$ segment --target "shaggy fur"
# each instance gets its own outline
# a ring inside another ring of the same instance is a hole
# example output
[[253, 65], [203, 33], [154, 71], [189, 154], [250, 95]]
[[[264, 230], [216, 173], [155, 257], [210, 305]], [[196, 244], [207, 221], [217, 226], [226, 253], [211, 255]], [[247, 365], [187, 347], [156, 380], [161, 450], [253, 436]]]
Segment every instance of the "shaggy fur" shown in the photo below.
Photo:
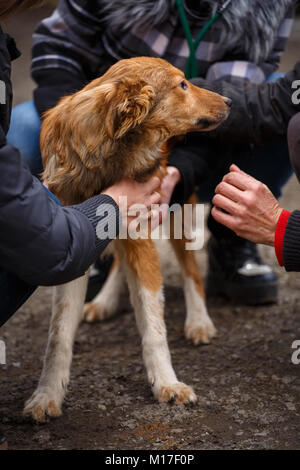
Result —
[[[153, 172], [163, 177], [166, 152], [160, 149], [167, 139], [191, 131], [209, 130], [221, 123], [228, 115], [228, 99], [186, 83], [183, 73], [162, 59], [142, 58], [121, 61], [112, 66], [102, 77], [93, 81], [80, 92], [62, 99], [58, 105], [46, 114], [41, 133], [41, 148], [45, 167], [44, 176], [50, 189], [66, 204], [72, 204], [86, 199], [126, 176], [145, 181]], [[122, 268], [126, 276], [139, 330], [142, 338], [143, 356], [149, 382], [158, 401], [175, 401], [179, 403], [196, 402], [196, 396], [192, 388], [178, 381], [171, 363], [164, 320], [164, 303], [162, 279], [158, 254], [151, 239], [127, 240], [116, 239], [115, 244], [115, 261], [110, 275], [101, 292], [92, 303], [86, 305], [84, 312], [88, 322], [108, 318], [116, 312], [123, 279]], [[82, 317], [88, 274], [83, 277], [55, 289], [52, 314], [46, 354], [42, 373], [37, 390], [27, 402], [24, 411], [38, 421], [45, 421], [47, 415], [53, 417], [61, 415], [61, 406], [69, 379], [73, 342], [77, 327]], [[193, 252], [184, 252], [186, 240], [171, 240], [184, 276], [184, 290], [187, 301], [187, 315], [185, 325], [185, 336], [195, 344], [208, 343], [215, 334], [215, 328], [206, 310], [202, 281]]]
[[[222, 14], [222, 19], [224, 26], [223, 40], [229, 41], [233, 44], [238, 44], [242, 37], [243, 52], [246, 52], [250, 60], [255, 62], [266, 59], [272, 50], [277, 35], [278, 29], [288, 10], [295, 3], [294, 0], [233, 0]], [[138, 25], [157, 25], [172, 17], [177, 18], [177, 11], [176, 0], [123, 0], [104, 0], [103, 19], [109, 25], [124, 30], [132, 28]], [[212, 16], [219, 5], [224, 3], [223, 1], [205, 0], [199, 0], [198, 4], [198, 16], [203, 17], [203, 11], [206, 17]], [[197, 11], [194, 6], [193, 12]]]

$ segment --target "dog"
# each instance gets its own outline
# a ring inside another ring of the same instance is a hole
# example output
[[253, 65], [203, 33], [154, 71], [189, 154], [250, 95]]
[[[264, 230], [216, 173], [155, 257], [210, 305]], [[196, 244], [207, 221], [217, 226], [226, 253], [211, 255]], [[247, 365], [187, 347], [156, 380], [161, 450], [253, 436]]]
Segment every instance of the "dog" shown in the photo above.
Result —
[[[206, 131], [216, 128], [229, 114], [230, 100], [217, 94], [197, 87], [186, 80], [183, 72], [160, 58], [139, 57], [117, 61], [103, 76], [94, 80], [77, 93], [63, 98], [55, 107], [46, 113], [43, 122], [40, 141], [44, 167], [43, 177], [49, 188], [64, 205], [77, 204], [99, 193], [123, 178], [128, 177], [143, 182], [156, 173], [162, 179], [164, 175], [167, 153], [161, 151], [164, 144], [172, 138], [193, 131]], [[105, 285], [94, 301], [84, 306], [88, 274], [71, 282], [55, 288], [47, 348], [42, 372], [37, 389], [25, 404], [24, 413], [39, 422], [44, 422], [48, 417], [60, 417], [62, 404], [69, 379], [73, 342], [77, 327], [84, 315], [89, 322], [110, 317], [117, 309], [117, 300], [123, 285], [123, 273], [125, 273], [138, 328], [142, 339], [143, 357], [148, 379], [154, 395], [159, 402], [173, 401], [179, 404], [195, 403], [197, 399], [193, 389], [178, 380], [172, 367], [164, 320], [164, 306], [163, 285], [158, 254], [152, 239], [117, 239], [114, 243], [115, 260]], [[185, 336], [195, 344], [208, 343], [217, 332], [206, 310], [203, 283], [192, 251], [185, 251], [185, 238], [171, 240], [182, 271], [187, 309], [185, 325]]]

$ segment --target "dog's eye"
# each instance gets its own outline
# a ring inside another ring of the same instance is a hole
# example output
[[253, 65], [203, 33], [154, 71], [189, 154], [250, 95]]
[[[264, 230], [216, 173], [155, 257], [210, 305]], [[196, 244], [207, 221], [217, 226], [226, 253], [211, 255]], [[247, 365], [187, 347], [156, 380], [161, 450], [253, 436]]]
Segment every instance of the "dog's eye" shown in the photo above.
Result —
[[185, 90], [189, 87], [188, 86], [187, 82], [183, 80], [184, 81], [180, 82], [180, 87], [184, 90]]

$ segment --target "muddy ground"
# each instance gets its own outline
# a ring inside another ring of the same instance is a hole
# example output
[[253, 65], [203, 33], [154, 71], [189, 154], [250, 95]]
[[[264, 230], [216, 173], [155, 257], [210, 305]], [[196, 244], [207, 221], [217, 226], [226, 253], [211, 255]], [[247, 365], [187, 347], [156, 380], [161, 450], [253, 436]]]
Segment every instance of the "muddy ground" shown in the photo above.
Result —
[[[187, 407], [156, 403], [146, 382], [141, 353], [141, 346], [128, 296], [124, 294], [118, 316], [108, 321], [96, 324], [82, 323], [76, 336], [70, 386], [63, 408], [63, 416], [43, 425], [37, 425], [22, 419], [23, 404], [35, 389], [41, 369], [50, 315], [51, 288], [41, 288], [8, 324], [1, 329], [0, 338], [5, 341], [7, 350], [7, 365], [0, 365], [1, 377], [0, 426], [7, 436], [10, 449], [202, 449], [300, 449], [300, 434], [299, 366], [291, 362], [293, 340], [300, 340], [300, 274], [289, 274], [277, 267], [272, 250], [267, 248], [262, 250], [266, 260], [273, 266], [279, 277], [280, 290], [278, 304], [259, 307], [249, 307], [233, 305], [221, 299], [208, 301], [209, 311], [218, 330], [218, 337], [209, 345], [195, 347], [187, 343], [183, 335], [185, 308], [180, 279], [174, 257], [164, 244], [162, 251], [165, 277], [166, 315], [169, 343], [174, 367], [180, 379], [193, 386], [199, 398], [197, 406]], [[26, 37], [40, 17], [46, 16], [49, 7], [38, 12], [24, 15], [8, 24], [8, 29], [16, 36], [23, 51], [30, 47]], [[22, 61], [15, 66], [16, 103], [31, 97], [32, 82], [25, 77], [28, 72], [28, 54], [24, 54]], [[281, 204], [289, 209], [299, 207], [300, 189], [294, 179], [287, 185]], [[298, 21], [282, 64], [287, 66], [297, 59], [300, 36], [300, 27]], [[199, 266], [204, 274], [206, 269], [206, 255], [203, 249], [198, 255]]]

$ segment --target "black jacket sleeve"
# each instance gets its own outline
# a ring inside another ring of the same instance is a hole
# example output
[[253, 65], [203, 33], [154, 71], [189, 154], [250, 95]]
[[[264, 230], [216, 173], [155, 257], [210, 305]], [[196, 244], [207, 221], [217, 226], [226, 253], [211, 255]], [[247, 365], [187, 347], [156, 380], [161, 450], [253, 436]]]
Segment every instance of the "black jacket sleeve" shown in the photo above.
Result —
[[211, 174], [208, 162], [213, 157], [215, 146], [213, 142], [206, 138], [202, 139], [199, 135], [191, 134], [174, 147], [168, 159], [168, 165], [175, 166], [179, 171], [181, 175], [181, 182], [175, 187], [171, 201], [171, 205], [177, 203], [184, 204], [195, 191], [196, 186], [209, 178]]
[[292, 70], [284, 77], [274, 82], [266, 82], [260, 85], [256, 85], [249, 82], [245, 82], [239, 86], [234, 86], [229, 83], [221, 81], [210, 83], [200, 78], [193, 79], [192, 82], [198, 86], [216, 92], [233, 100], [232, 108], [228, 118], [225, 122], [214, 131], [210, 133], [211, 136], [233, 141], [240, 141], [252, 143], [259, 145], [277, 140], [286, 139], [288, 123], [292, 116], [300, 111], [300, 92], [296, 89], [300, 90], [300, 60]]
[[118, 207], [111, 197], [104, 195], [98, 195], [76, 206], [70, 207], [62, 207], [57, 204], [48, 196], [39, 180], [32, 176], [29, 169], [20, 154], [18, 150], [8, 145], [4, 145], [0, 150], [0, 266], [15, 274], [21, 279], [32, 285], [54, 285], [67, 282], [82, 275], [118, 233], [119, 221], [120, 216]]
[[283, 261], [286, 271], [296, 272], [300, 272], [300, 211], [295, 209], [291, 214], [288, 220], [286, 228], [284, 233], [283, 250]]

